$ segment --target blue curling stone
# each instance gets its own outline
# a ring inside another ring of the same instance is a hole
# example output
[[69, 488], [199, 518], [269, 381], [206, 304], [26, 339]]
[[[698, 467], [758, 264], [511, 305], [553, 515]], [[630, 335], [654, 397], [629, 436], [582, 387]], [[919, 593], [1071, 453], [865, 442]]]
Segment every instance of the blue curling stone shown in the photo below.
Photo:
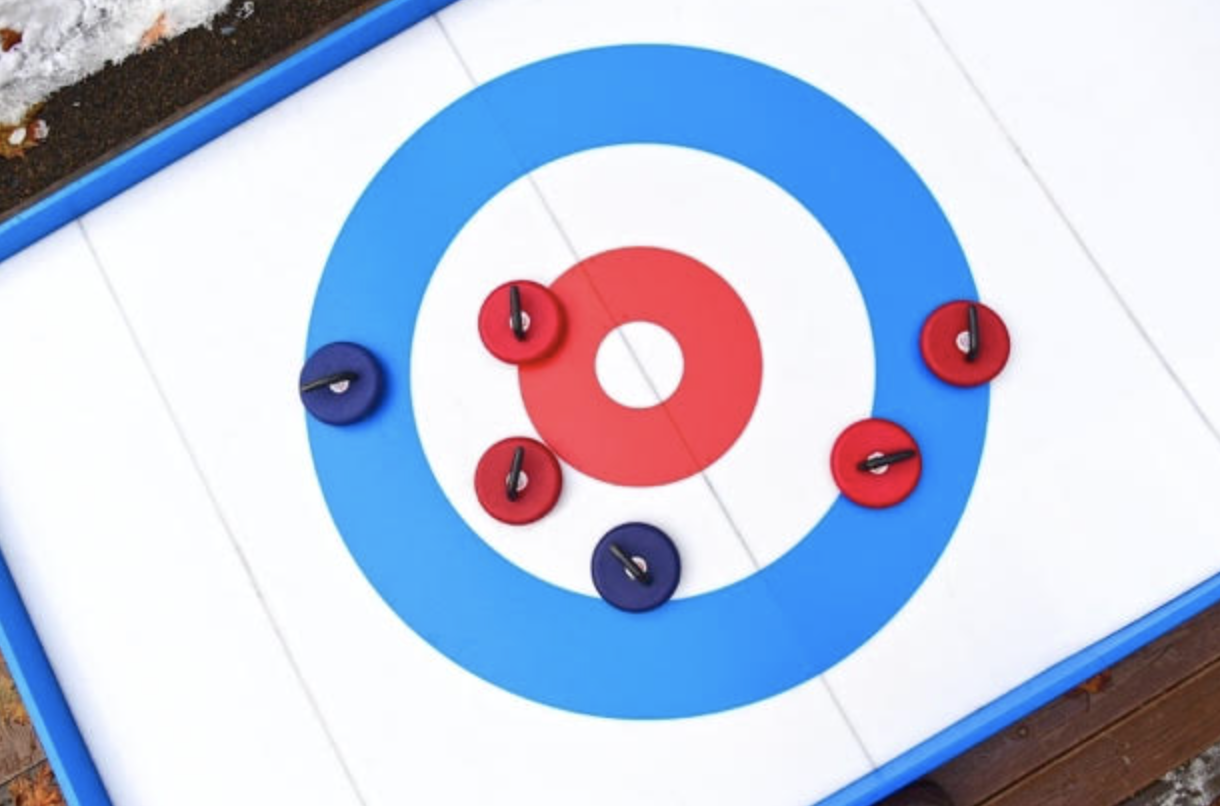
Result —
[[[591, 570], [594, 584], [601, 597], [614, 607], [631, 612], [642, 612], [656, 608], [671, 598], [679, 582], [681, 567], [680, 558], [674, 542], [658, 528], [644, 523], [628, 523], [614, 528], [600, 540], [593, 553]], [[616, 553], [615, 548], [647, 575], [644, 579], [637, 579], [625, 568], [623, 560]]]
[[359, 345], [346, 342], [334, 342], [321, 347], [306, 362], [300, 374], [300, 397], [308, 412], [322, 422], [334, 425], [346, 425], [361, 420], [372, 412], [381, 398], [384, 382], [381, 367], [371, 352]]

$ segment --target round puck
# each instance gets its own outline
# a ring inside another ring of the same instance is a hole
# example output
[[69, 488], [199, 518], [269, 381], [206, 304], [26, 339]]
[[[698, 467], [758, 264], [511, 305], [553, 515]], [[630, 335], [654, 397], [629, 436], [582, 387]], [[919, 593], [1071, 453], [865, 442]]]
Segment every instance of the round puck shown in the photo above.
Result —
[[335, 342], [324, 346], [311, 355], [302, 369], [299, 379], [299, 391], [302, 402], [311, 415], [323, 422], [334, 425], [346, 425], [360, 420], [369, 415], [379, 402], [383, 387], [383, 373], [375, 357], [362, 346], [346, 342]]
[[857, 504], [872, 508], [883, 508], [893, 506], [905, 500], [915, 488], [921, 475], [922, 461], [915, 440], [904, 428], [888, 420], [874, 418], [857, 422], [846, 429], [835, 442], [831, 456], [831, 469], [836, 484], [845, 497]]
[[600, 595], [611, 605], [624, 611], [642, 612], [654, 609], [670, 599], [677, 587], [680, 578], [681, 566], [679, 554], [672, 540], [658, 528], [644, 523], [628, 523], [614, 528], [601, 539], [594, 550], [591, 569], [594, 584]]
[[562, 339], [564, 330], [564, 313], [556, 297], [545, 286], [529, 281], [514, 281], [497, 287], [487, 298], [480, 311], [478, 323], [480, 336], [488, 351], [502, 361], [517, 365], [537, 361], [546, 357], [554, 351]]
[[1002, 319], [990, 308], [980, 303], [964, 301], [953, 301], [941, 306], [928, 316], [921, 331], [920, 348], [926, 365], [940, 379], [955, 386], [970, 387], [987, 383], [1000, 373], [1008, 361], [1011, 345], [1008, 330]]
[[[481, 505], [493, 518], [512, 525], [523, 525], [539, 520], [554, 508], [562, 489], [562, 473], [558, 460], [546, 446], [535, 440], [522, 437], [501, 440], [486, 451], [477, 465], [475, 476], [476, 494]], [[518, 471], [514, 491], [510, 493], [510, 481], [515, 467]]]

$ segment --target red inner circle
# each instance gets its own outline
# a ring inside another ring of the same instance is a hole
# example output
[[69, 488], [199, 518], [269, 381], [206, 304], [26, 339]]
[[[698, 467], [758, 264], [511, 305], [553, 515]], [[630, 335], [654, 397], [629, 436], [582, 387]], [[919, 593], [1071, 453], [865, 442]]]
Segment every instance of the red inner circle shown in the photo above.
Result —
[[[728, 283], [706, 265], [677, 252], [649, 247], [632, 247], [603, 252], [571, 267], [549, 287], [566, 313], [566, 335], [556, 351], [543, 360], [519, 367], [521, 390], [529, 416], [544, 441], [569, 464], [594, 478], [625, 486], [652, 486], [674, 482], [698, 473], [720, 458], [741, 435], [757, 403], [762, 378], [762, 353], [757, 331], [744, 303]], [[596, 354], [604, 338], [619, 325], [637, 321], [651, 322], [668, 330], [682, 347], [685, 371], [677, 390], [662, 403], [646, 408], [628, 408], [608, 397], [596, 376]]]

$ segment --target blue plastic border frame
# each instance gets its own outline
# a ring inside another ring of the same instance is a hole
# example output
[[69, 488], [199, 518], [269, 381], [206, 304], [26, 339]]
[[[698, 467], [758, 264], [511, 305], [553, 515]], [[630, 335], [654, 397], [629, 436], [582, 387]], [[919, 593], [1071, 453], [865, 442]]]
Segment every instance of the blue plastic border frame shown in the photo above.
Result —
[[0, 648], [59, 783], [66, 801], [73, 806], [108, 806], [110, 801], [18, 592], [14, 581], [5, 563], [0, 560]]
[[[309, 46], [6, 221], [0, 222], [0, 262], [330, 71], [455, 0], [390, 0]], [[1220, 601], [1219, 574], [1113, 634], [1066, 659], [820, 802], [820, 806], [867, 806], [949, 760]], [[6, 565], [0, 561], [0, 645], [70, 806], [110, 806], [107, 796]]]
[[867, 806], [922, 776], [1028, 715], [1037, 709], [1220, 601], [1220, 574], [1200, 584], [1124, 628], [1093, 644], [1050, 668], [820, 802], [817, 806]]

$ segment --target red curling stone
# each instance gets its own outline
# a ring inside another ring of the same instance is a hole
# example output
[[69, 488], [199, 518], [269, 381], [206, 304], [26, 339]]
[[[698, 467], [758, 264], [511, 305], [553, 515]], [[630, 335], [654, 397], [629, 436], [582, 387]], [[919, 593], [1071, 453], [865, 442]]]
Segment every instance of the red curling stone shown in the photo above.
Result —
[[[844, 496], [858, 505], [873, 508], [883, 508], [893, 506], [903, 501], [913, 492], [921, 476], [922, 462], [916, 442], [904, 428], [888, 420], [873, 418], [857, 422], [843, 431], [834, 444], [831, 455], [831, 471], [836, 484]], [[862, 468], [862, 463], [912, 453], [910, 457], [871, 469]]]
[[[515, 437], [500, 441], [486, 451], [477, 465], [474, 482], [476, 494], [480, 504], [489, 515], [502, 522], [514, 525], [523, 525], [539, 520], [554, 508], [562, 489], [562, 472], [557, 458], [544, 444], [529, 438]], [[517, 488], [516, 501], [508, 496], [508, 482], [517, 448], [523, 449], [520, 479]]]
[[[565, 326], [563, 309], [557, 299], [547, 287], [530, 281], [513, 281], [497, 287], [485, 300], [480, 311], [478, 324], [480, 336], [486, 348], [497, 358], [507, 363], [518, 365], [540, 360], [550, 355], [556, 349], [563, 337]], [[512, 325], [512, 290], [515, 286], [519, 294], [523, 332], [519, 339]]]
[[[1005, 323], [997, 313], [983, 304], [966, 301], [953, 301], [941, 306], [931, 313], [925, 321], [921, 332], [920, 347], [926, 365], [939, 378], [949, 384], [961, 387], [972, 387], [988, 383], [1001, 372], [1008, 360], [1011, 348], [1010, 336]], [[971, 304], [975, 307], [977, 319], [977, 347], [973, 360], [969, 359], [969, 311]]]

